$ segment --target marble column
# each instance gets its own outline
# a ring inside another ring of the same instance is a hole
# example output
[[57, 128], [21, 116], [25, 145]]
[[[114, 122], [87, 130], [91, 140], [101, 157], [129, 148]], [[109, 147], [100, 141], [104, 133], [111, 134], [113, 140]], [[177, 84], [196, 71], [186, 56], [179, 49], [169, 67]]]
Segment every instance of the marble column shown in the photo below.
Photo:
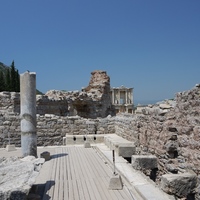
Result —
[[28, 72], [28, 71], [20, 75], [20, 106], [21, 126], [21, 143], [22, 153], [23, 157], [30, 155], [37, 157], [37, 143], [36, 122], [36, 73], [34, 72]]
[[112, 91], [112, 104], [115, 104], [115, 93], [114, 95], [115, 90], [113, 88]]

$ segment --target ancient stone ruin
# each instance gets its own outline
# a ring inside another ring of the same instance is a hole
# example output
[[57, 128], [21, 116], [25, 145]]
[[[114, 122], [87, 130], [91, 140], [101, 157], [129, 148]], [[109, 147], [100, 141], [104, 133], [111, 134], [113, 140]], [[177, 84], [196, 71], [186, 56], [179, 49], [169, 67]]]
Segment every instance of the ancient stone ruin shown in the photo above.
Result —
[[[62, 145], [64, 136], [78, 136], [85, 135], [89, 133], [93, 135], [115, 134], [134, 144], [134, 149], [129, 145], [130, 152], [137, 154], [132, 158], [132, 166], [140, 170], [154, 181], [165, 192], [176, 197], [176, 199], [200, 199], [200, 178], [199, 174], [200, 158], [200, 86], [198, 83], [192, 90], [177, 93], [174, 100], [168, 100], [152, 105], [137, 108], [135, 114], [123, 113], [115, 115], [113, 106], [110, 99], [110, 80], [105, 71], [93, 71], [89, 86], [79, 91], [68, 92], [54, 91], [50, 91], [44, 95], [37, 96], [36, 104], [37, 106], [37, 146], [56, 145]], [[17, 147], [21, 146], [20, 139], [20, 116], [19, 116], [20, 102], [19, 93], [0, 92], [0, 147], [5, 148], [9, 141]], [[121, 145], [119, 151], [125, 157], [131, 157], [123, 150], [128, 147]], [[92, 122], [88, 132], [88, 120]]]
[[[73, 116], [77, 115], [86, 118], [90, 118], [105, 117], [109, 115], [115, 115], [114, 110], [111, 103], [110, 94], [110, 79], [106, 72], [98, 70], [100, 71], [95, 71], [90, 74], [92, 74], [91, 79], [88, 86], [82, 89], [82, 91], [74, 91], [64, 92], [52, 90], [47, 92], [44, 96], [37, 96], [37, 114], [54, 114], [64, 116]], [[44, 105], [48, 103], [46, 102], [49, 101], [50, 105], [44, 109]]]

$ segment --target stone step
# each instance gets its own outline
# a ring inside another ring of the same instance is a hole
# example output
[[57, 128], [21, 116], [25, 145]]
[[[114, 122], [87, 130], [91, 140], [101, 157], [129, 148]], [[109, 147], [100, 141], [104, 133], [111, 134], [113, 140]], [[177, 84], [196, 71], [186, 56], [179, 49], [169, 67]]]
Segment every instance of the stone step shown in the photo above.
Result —
[[[144, 200], [170, 200], [174, 199], [172, 196], [168, 195], [158, 188], [154, 182], [148, 177], [141, 173], [141, 172], [134, 169], [133, 168], [130, 163], [129, 163], [122, 157], [115, 154], [115, 168], [117, 172], [118, 173], [122, 176], [124, 180], [128, 182], [131, 186], [133, 191], [135, 191], [135, 199], [139, 200], [143, 199]], [[98, 144], [96, 145], [99, 150], [105, 157], [112, 166], [112, 159], [113, 161], [112, 155], [112, 151], [104, 144]]]

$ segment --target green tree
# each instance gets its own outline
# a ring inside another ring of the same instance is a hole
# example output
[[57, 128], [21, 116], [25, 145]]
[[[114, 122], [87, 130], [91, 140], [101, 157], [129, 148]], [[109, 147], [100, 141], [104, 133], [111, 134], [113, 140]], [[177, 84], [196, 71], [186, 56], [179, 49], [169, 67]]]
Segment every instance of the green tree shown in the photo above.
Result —
[[14, 61], [12, 61], [10, 73], [10, 91], [15, 91], [17, 86], [16, 83], [17, 85], [16, 81], [17, 83], [16, 76], [16, 72], [15, 68]]
[[6, 71], [5, 82], [5, 87], [6, 91], [11, 91], [11, 80], [10, 73], [10, 69], [9, 67]]
[[20, 76], [18, 71], [17, 69], [15, 73], [16, 79], [16, 85], [15, 90], [16, 92], [20, 92]]
[[5, 80], [4, 76], [3, 71], [0, 71], [0, 92], [5, 91], [6, 90], [5, 85]]

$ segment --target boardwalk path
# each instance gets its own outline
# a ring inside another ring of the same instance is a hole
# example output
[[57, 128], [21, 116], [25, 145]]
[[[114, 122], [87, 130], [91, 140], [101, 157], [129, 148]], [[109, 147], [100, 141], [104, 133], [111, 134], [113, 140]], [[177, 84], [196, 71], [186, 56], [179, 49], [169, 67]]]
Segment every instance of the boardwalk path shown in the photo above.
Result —
[[52, 158], [49, 162], [49, 167], [48, 180], [46, 180], [46, 184], [44, 193], [43, 200], [50, 200], [48, 199], [57, 200], [121, 200], [125, 199], [127, 200], [134, 199], [132, 195], [130, 190], [124, 185], [123, 190], [108, 190], [109, 181], [112, 174], [111, 168], [107, 165], [93, 148], [84, 148], [80, 146], [68, 146], [66, 147], [59, 147], [52, 149], [51, 156], [52, 154]]

